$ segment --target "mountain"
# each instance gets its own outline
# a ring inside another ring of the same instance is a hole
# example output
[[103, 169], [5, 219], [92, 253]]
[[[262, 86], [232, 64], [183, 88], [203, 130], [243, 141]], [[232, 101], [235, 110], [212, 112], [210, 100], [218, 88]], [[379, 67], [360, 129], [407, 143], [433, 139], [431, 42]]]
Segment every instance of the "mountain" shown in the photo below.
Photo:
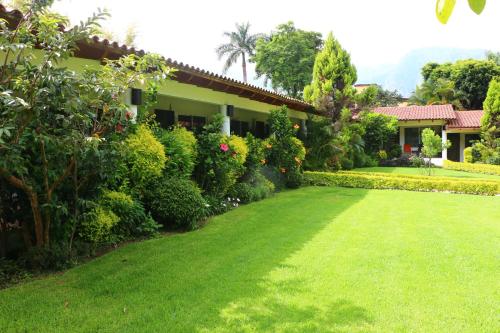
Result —
[[411, 95], [415, 88], [421, 81], [421, 76], [420, 71], [423, 65], [429, 62], [435, 62], [439, 63], [448, 62], [455, 62], [456, 60], [473, 58], [474, 59], [484, 59], [486, 50], [480, 49], [441, 48], [434, 47], [432, 48], [424, 48], [412, 50], [403, 57], [397, 64], [381, 65], [370, 67], [358, 67], [358, 79], [357, 83], [376, 83], [389, 90], [398, 90], [403, 96], [407, 97]]

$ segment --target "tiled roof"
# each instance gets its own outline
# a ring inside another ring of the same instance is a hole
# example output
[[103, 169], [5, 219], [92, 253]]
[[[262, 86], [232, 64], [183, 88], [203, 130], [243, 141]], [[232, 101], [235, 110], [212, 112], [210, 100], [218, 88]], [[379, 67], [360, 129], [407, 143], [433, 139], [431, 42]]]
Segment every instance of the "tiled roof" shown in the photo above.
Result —
[[480, 128], [481, 124], [481, 119], [483, 115], [483, 110], [473, 110], [469, 111], [455, 111], [456, 118], [449, 121], [447, 128], [451, 129], [452, 128]]
[[456, 113], [453, 109], [452, 105], [448, 104], [443, 105], [414, 106], [396, 107], [378, 107], [374, 109], [374, 112], [397, 117], [397, 119], [401, 121], [410, 120], [446, 120], [455, 119]]
[[[279, 93], [208, 71], [167, 58], [165, 60], [168, 65], [177, 69], [173, 79], [180, 82], [195, 85], [202, 87], [237, 95], [243, 97], [262, 102], [279, 106], [284, 104], [294, 109], [306, 112], [316, 113], [312, 105], [302, 100], [293, 98]], [[116, 59], [127, 54], [145, 55], [145, 50], [137, 50], [134, 48], [94, 36], [88, 41], [82, 41], [77, 44], [79, 49], [75, 53], [75, 57], [98, 60], [109, 59]], [[8, 10], [0, 3], [0, 18], [6, 18], [12, 28], [17, 23], [22, 16], [21, 12], [17, 10]]]

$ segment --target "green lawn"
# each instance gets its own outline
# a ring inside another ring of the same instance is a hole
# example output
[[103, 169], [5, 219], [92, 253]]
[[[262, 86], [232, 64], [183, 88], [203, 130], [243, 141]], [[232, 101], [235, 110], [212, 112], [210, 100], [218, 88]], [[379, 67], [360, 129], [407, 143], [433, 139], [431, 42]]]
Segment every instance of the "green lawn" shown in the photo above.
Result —
[[[364, 168], [358, 168], [351, 170], [357, 172], [373, 172], [390, 173], [399, 174], [422, 175], [428, 175], [426, 170], [422, 168], [396, 167], [368, 167]], [[460, 171], [446, 169], [440, 168], [432, 168], [432, 175], [444, 177], [472, 178], [494, 179], [500, 180], [500, 176]]]
[[500, 286], [500, 197], [490, 197], [434, 193], [310, 187], [279, 194], [270, 199], [245, 206], [213, 219], [201, 230], [129, 245], [67, 272], [0, 291], [0, 332], [317, 332], [499, 332]]

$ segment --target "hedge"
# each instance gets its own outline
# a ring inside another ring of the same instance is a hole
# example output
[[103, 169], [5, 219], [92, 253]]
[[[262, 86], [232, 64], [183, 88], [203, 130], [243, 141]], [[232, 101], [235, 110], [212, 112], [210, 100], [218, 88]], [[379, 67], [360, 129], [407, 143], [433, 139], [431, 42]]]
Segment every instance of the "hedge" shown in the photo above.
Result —
[[345, 171], [338, 171], [343, 174], [349, 174], [371, 176], [375, 176], [389, 178], [400, 178], [425, 179], [431, 180], [452, 181], [462, 180], [467, 181], [476, 181], [478, 180], [483, 182], [487, 182], [500, 183], [500, 179], [488, 178], [482, 178], [478, 179], [474, 178], [461, 178], [446, 176], [430, 176], [422, 174], [423, 175], [413, 174], [403, 174], [380, 172], [360, 172], [343, 170]]
[[496, 165], [488, 164], [470, 163], [466, 163], [456, 162], [445, 160], [442, 168], [453, 170], [480, 173], [484, 174], [499, 175], [500, 177], [500, 166]]
[[370, 174], [364, 174], [352, 172], [338, 172], [334, 173], [314, 172], [304, 172], [304, 178], [305, 184], [320, 186], [335, 186], [372, 189], [395, 189], [415, 191], [436, 191], [483, 195], [495, 195], [500, 194], [500, 182], [496, 181], [476, 180], [459, 180], [451, 178], [426, 176], [416, 177], [402, 177], [401, 175], [385, 176]]

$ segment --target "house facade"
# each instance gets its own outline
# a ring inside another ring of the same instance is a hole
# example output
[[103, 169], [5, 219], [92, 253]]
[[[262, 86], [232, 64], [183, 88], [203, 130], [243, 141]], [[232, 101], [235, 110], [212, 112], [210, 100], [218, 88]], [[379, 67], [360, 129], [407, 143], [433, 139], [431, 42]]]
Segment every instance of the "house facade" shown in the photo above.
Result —
[[472, 143], [480, 138], [480, 124], [483, 113], [483, 110], [465, 111], [455, 111], [450, 104], [444, 105], [414, 106], [384, 107], [374, 108], [374, 112], [395, 117], [398, 119], [399, 132], [398, 139], [404, 153], [411, 154], [419, 154], [422, 146], [421, 139], [421, 133], [424, 128], [432, 128], [442, 139], [444, 143], [448, 139], [452, 145], [447, 149], [443, 150], [442, 154], [432, 159], [433, 163], [440, 166], [443, 164], [443, 160], [448, 160], [460, 162], [464, 162], [464, 149], [472, 145]]

